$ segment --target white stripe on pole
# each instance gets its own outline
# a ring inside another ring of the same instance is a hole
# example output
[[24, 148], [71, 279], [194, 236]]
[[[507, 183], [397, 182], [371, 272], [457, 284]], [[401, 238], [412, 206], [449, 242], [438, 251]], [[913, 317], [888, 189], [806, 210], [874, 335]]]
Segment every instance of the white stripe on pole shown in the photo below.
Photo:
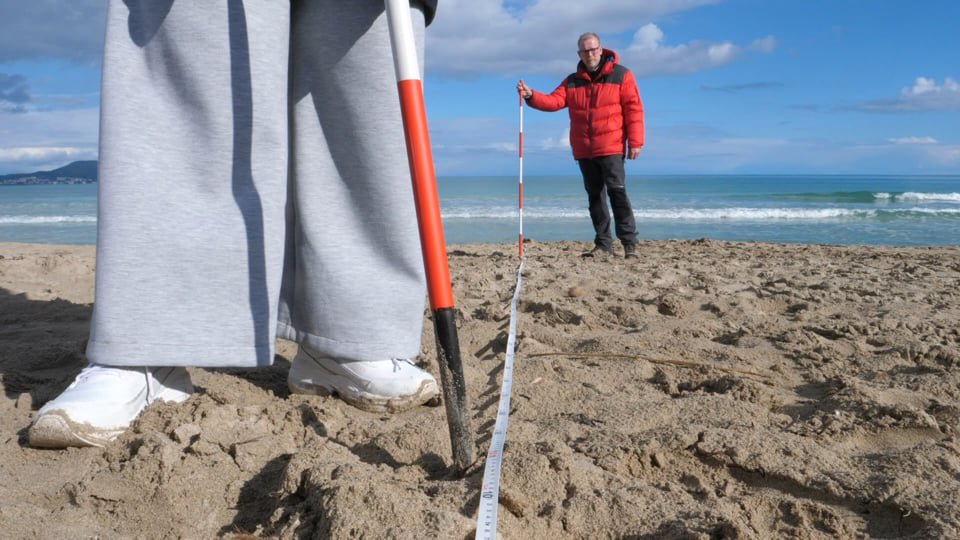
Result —
[[409, 80], [420, 80], [419, 64], [416, 49], [411, 16], [409, 0], [385, 0], [386, 13], [390, 30], [396, 75], [398, 81]]

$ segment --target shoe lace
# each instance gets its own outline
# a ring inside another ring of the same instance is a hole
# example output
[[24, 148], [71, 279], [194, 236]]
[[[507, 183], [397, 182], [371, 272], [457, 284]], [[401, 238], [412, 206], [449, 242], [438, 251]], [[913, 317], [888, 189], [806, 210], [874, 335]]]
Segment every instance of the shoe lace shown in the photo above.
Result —
[[147, 395], [147, 404], [152, 403], [155, 394], [154, 389], [154, 379], [151, 375], [148, 367], [142, 367], [143, 370], [146, 377]]
[[406, 364], [410, 366], [416, 367], [416, 364], [412, 360], [408, 359], [404, 359], [392, 358], [391, 360], [393, 364], [393, 371], [395, 372], [399, 371], [403, 369], [403, 364]]

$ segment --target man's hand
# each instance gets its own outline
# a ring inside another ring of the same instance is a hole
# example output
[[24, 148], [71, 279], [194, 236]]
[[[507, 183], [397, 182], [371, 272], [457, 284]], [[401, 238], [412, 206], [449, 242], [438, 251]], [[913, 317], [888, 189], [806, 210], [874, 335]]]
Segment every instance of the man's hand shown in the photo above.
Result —
[[533, 90], [525, 84], [523, 80], [520, 80], [517, 85], [517, 90], [520, 95], [525, 99], [529, 99], [533, 94]]
[[640, 154], [641, 149], [642, 148], [638, 147], [635, 148], [632, 147], [628, 149], [628, 153], [627, 157], [632, 160], [637, 159], [637, 158]]

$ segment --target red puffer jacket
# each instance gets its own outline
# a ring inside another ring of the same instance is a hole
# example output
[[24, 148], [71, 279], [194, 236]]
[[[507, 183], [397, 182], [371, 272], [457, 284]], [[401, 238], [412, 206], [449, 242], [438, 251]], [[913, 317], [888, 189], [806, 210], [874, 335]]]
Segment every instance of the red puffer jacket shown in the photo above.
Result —
[[571, 122], [570, 131], [570, 142], [575, 159], [580, 159], [613, 155], [624, 155], [627, 141], [630, 148], [641, 148], [644, 142], [643, 108], [635, 78], [628, 69], [618, 64], [618, 54], [604, 48], [601, 70], [595, 80], [591, 79], [582, 61], [578, 65], [577, 72], [569, 75], [549, 96], [535, 91], [527, 101], [530, 106], [537, 109], [552, 112], [568, 107]]

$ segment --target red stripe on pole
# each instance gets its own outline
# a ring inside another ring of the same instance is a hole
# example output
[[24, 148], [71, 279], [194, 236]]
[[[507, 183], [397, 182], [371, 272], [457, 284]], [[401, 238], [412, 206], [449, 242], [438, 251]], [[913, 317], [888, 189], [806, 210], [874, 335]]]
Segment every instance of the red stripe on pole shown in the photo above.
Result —
[[398, 81], [403, 122], [415, 200], [419, 222], [419, 228], [431, 308], [434, 312], [439, 309], [454, 308], [454, 303], [438, 195], [421, 81], [416, 79]]
[[518, 94], [519, 100], [519, 113], [518, 162], [519, 167], [518, 182], [518, 211], [519, 223], [518, 246], [518, 254], [521, 259], [524, 257], [523, 240], [523, 145], [523, 112], [524, 100], [522, 95]]

